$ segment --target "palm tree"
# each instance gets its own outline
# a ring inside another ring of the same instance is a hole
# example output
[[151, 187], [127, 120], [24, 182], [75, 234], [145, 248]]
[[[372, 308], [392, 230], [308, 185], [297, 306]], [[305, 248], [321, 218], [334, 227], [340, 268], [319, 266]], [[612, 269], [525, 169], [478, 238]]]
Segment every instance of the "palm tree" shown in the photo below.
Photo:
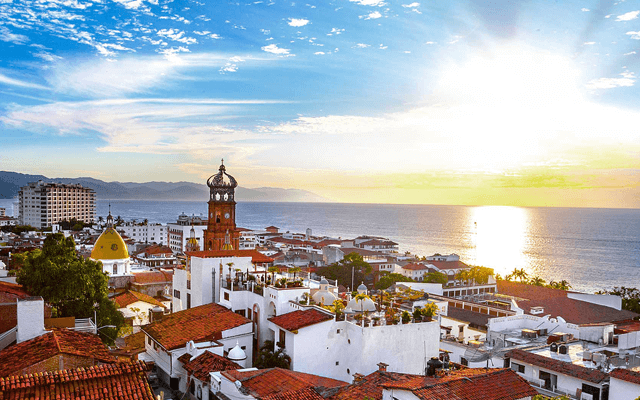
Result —
[[292, 272], [294, 275], [293, 279], [295, 280], [296, 278], [297, 273], [301, 271], [301, 268], [296, 266], [293, 266], [295, 267], [289, 269], [289, 272]]
[[230, 281], [231, 279], [231, 274], [232, 268], [234, 264], [233, 262], [230, 262], [226, 264], [228, 266], [228, 270], [229, 270], [227, 279]]
[[274, 284], [274, 276], [277, 271], [278, 273], [278, 268], [275, 266], [271, 266], [268, 268], [268, 272], [271, 273], [271, 283]]
[[528, 274], [526, 272], [523, 268], [519, 269], [515, 268], [511, 274], [507, 276], [507, 280], [513, 279], [517, 279], [521, 282], [526, 282], [528, 278]]
[[538, 286], [545, 286], [546, 281], [538, 276], [534, 276], [529, 282], [531, 285]]
[[548, 286], [549, 287], [556, 289], [565, 290], [565, 291], [570, 289], [572, 287], [571, 286], [568, 281], [564, 280], [562, 280], [559, 282], [551, 281]]

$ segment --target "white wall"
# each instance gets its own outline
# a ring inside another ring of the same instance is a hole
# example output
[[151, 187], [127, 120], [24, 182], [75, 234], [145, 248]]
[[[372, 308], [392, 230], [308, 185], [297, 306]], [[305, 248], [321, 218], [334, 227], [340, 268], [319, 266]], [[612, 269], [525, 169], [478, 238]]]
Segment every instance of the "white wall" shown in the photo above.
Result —
[[[315, 374], [351, 383], [353, 373], [369, 374], [377, 370], [380, 362], [388, 363], [388, 371], [418, 374], [424, 373], [425, 361], [439, 355], [439, 321], [395, 325], [368, 327], [363, 328], [350, 322], [332, 320], [300, 329], [297, 334], [287, 333], [286, 353], [292, 357], [292, 369], [296, 371]], [[270, 322], [273, 331], [277, 332], [279, 328]]]
[[547, 329], [551, 331], [573, 334], [575, 338], [580, 338], [580, 327], [574, 324], [568, 323], [556, 318], [552, 318], [548, 315], [540, 317], [526, 314], [521, 314], [512, 316], [495, 318], [489, 319], [488, 328], [488, 336], [492, 339], [499, 337], [498, 332], [517, 330], [520, 329]]
[[567, 295], [568, 298], [575, 299], [595, 304], [597, 304], [612, 308], [618, 310], [622, 310], [622, 298], [618, 296], [612, 295], [598, 295], [594, 294], [580, 293], [568, 292]]
[[634, 400], [640, 397], [640, 385], [625, 381], [612, 377], [610, 379], [610, 385], [609, 398], [613, 400]]
[[23, 342], [47, 333], [44, 327], [44, 301], [41, 297], [37, 299], [31, 299], [17, 300], [17, 328], [16, 339], [17, 343]]

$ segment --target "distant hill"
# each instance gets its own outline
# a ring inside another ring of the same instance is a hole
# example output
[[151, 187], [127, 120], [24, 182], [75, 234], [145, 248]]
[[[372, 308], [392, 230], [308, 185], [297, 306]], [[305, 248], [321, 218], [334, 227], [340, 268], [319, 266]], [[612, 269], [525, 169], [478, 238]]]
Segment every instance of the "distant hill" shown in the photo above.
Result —
[[[0, 198], [13, 198], [17, 196], [20, 188], [31, 182], [42, 180], [46, 182], [67, 183], [76, 183], [95, 190], [98, 199], [172, 200], [181, 200], [200, 201], [208, 199], [210, 189], [204, 184], [198, 184], [190, 182], [147, 182], [143, 183], [123, 182], [107, 182], [89, 177], [69, 178], [51, 178], [41, 175], [31, 175], [5, 171], [0, 171]], [[238, 187], [236, 191], [236, 200], [242, 201], [291, 202], [326, 202], [330, 200], [311, 192], [298, 189], [286, 189], [266, 187], [253, 189]]]

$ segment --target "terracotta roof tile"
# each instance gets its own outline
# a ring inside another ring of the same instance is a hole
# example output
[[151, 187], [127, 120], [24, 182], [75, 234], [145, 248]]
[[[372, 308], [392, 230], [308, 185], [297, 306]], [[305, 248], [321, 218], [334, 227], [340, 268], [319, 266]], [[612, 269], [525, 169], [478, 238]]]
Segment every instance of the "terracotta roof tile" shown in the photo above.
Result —
[[140, 361], [132, 363], [123, 363], [109, 364], [84, 368], [66, 370], [0, 378], [0, 398], [5, 400], [32, 399], [97, 399], [150, 400], [155, 399], [146, 377], [147, 365]]
[[554, 359], [518, 349], [514, 349], [505, 354], [507, 357], [546, 369], [587, 381], [595, 383], [599, 383], [608, 377], [606, 374], [596, 369], [587, 368], [582, 366]]
[[499, 369], [501, 370], [487, 372], [483, 369], [483, 374], [456, 376], [452, 378], [428, 385], [420, 389], [413, 390], [413, 394], [418, 398], [422, 400], [446, 400], [450, 399], [463, 400], [475, 400], [480, 398], [484, 400], [515, 400], [537, 395], [539, 393], [523, 379], [510, 369]]
[[184, 346], [188, 341], [192, 340], [195, 342], [220, 339], [223, 331], [227, 330], [251, 323], [248, 319], [218, 304], [208, 304], [177, 312], [164, 316], [161, 321], [154, 322], [141, 328], [145, 333], [150, 336], [167, 350], [173, 350]]
[[154, 298], [145, 294], [135, 291], [129, 290], [113, 298], [113, 300], [119, 308], [123, 308], [129, 305], [139, 301], [145, 302], [153, 305], [158, 306], [165, 308], [163, 304]]
[[301, 390], [284, 392], [266, 396], [262, 397], [261, 400], [324, 400], [324, 397], [319, 394], [314, 388], [309, 387]]
[[0, 376], [6, 376], [19, 373], [26, 368], [60, 354], [65, 354], [80, 357], [89, 358], [106, 363], [112, 363], [117, 360], [110, 354], [108, 349], [96, 335], [64, 329], [56, 330], [50, 332], [32, 339], [7, 348], [0, 352]]
[[173, 271], [161, 271], [149, 271], [134, 273], [133, 272], [135, 284], [145, 284], [168, 283], [172, 283], [173, 275]]
[[[189, 361], [190, 355], [185, 353], [188, 357], [180, 359], [179, 360], [184, 362], [183, 368], [191, 375], [203, 382], [209, 382], [209, 373], [222, 371], [242, 369], [243, 367], [236, 363], [226, 358], [208, 351], [205, 351], [204, 353]], [[182, 361], [186, 359], [186, 362]]]
[[470, 268], [467, 264], [461, 261], [436, 261], [431, 260], [427, 261], [427, 263], [432, 265], [441, 270], [467, 269]]
[[216, 251], [200, 251], [188, 252], [184, 253], [188, 256], [203, 258], [230, 257], [252, 257], [252, 262], [257, 263], [269, 263], [273, 262], [273, 259], [255, 250], [220, 250]]
[[328, 399], [333, 400], [361, 400], [367, 398], [374, 400], [381, 400], [382, 398], [383, 384], [386, 384], [394, 382], [399, 382], [411, 379], [422, 378], [422, 376], [389, 372], [375, 371], [359, 381], [340, 389]]
[[294, 331], [312, 325], [333, 319], [333, 316], [313, 308], [303, 310], [298, 310], [270, 318], [268, 320], [282, 328], [289, 331]]
[[21, 285], [7, 282], [0, 282], [0, 303], [15, 302], [15, 299], [21, 299], [31, 296]]
[[610, 377], [622, 380], [636, 384], [640, 386], [640, 372], [636, 372], [628, 369], [615, 369], [610, 373]]
[[421, 263], [410, 263], [405, 265], [401, 268], [408, 270], [428, 270], [429, 268], [425, 265]]
[[239, 380], [244, 388], [248, 389], [253, 396], [262, 398], [268, 396], [289, 392], [293, 392], [312, 387], [333, 388], [346, 385], [346, 383], [341, 381], [310, 374], [302, 373], [279, 368], [272, 368], [254, 371], [225, 371], [221, 373], [232, 381]]
[[518, 306], [523, 309], [526, 313], [530, 313], [531, 308], [540, 306], [544, 308], [543, 316], [550, 313], [552, 317], [560, 316], [567, 322], [581, 325], [620, 320], [631, 319], [639, 315], [633, 312], [625, 310], [617, 310], [613, 308], [574, 299], [567, 298], [567, 291], [501, 280], [497, 282], [498, 292], [523, 299], [517, 301]]

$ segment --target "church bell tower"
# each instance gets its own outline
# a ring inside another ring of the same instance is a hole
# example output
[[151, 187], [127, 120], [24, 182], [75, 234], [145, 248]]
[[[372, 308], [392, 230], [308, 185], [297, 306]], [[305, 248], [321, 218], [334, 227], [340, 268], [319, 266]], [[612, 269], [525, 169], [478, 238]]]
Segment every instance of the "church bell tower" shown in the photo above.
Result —
[[236, 229], [235, 216], [236, 203], [235, 200], [235, 189], [237, 185], [235, 178], [227, 174], [222, 160], [218, 173], [210, 177], [207, 182], [210, 189], [210, 198], [208, 204], [208, 224], [203, 236], [204, 241], [203, 250], [234, 250], [239, 248], [239, 233]]

